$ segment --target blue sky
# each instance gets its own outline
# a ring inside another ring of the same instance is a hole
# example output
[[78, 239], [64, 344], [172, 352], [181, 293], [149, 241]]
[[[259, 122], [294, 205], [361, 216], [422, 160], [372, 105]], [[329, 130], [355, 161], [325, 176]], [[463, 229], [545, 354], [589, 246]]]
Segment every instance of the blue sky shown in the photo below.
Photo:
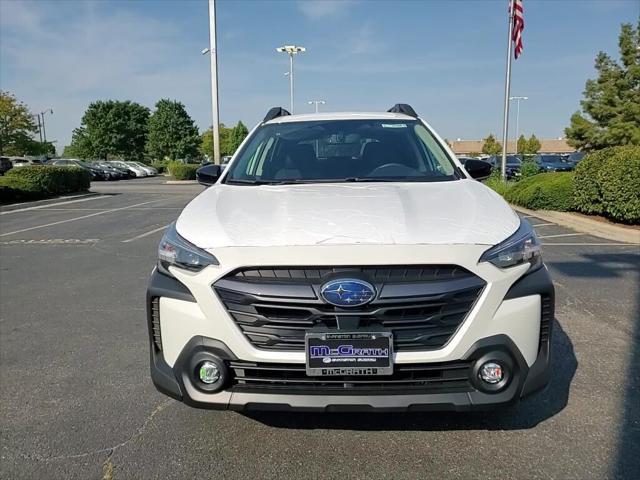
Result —
[[[397, 102], [409, 103], [446, 138], [479, 138], [500, 131], [506, 40], [506, 0], [391, 1], [377, 0], [320, 0], [286, 1], [218, 0], [218, 20], [221, 120], [228, 125], [241, 120], [252, 127], [272, 105], [288, 106], [287, 56], [274, 52], [277, 46], [293, 43], [307, 47], [307, 52], [296, 59], [296, 112], [311, 111], [308, 100], [324, 98], [326, 111], [385, 110]], [[0, 0], [0, 88], [10, 91], [36, 111], [53, 108], [55, 115], [47, 117], [47, 136], [61, 147], [67, 144], [87, 105], [97, 99], [129, 99], [152, 107], [160, 97], [181, 100], [202, 130], [210, 125], [209, 60], [199, 52], [208, 45], [207, 0], [117, 1], [75, 0]], [[617, 37], [621, 22], [636, 22], [640, 14], [640, 0], [525, 0], [524, 54], [514, 63], [512, 95], [526, 95], [531, 99], [521, 105], [520, 131], [546, 138], [561, 136], [571, 114], [578, 108], [586, 78], [594, 76], [593, 59], [600, 49], [617, 56]]]

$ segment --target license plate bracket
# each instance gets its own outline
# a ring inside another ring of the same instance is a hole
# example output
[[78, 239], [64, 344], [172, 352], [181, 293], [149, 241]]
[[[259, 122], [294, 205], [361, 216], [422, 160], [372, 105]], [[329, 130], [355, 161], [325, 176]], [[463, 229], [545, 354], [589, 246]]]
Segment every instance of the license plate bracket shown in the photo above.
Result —
[[389, 375], [393, 374], [393, 337], [391, 332], [309, 332], [305, 334], [306, 373], [310, 376], [368, 376]]

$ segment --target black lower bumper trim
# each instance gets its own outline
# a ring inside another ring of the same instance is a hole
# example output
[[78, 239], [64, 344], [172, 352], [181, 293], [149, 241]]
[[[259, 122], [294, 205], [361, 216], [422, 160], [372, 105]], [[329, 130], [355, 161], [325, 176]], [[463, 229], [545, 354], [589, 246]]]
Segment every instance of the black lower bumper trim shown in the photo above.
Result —
[[345, 411], [423, 411], [442, 410], [459, 411], [484, 410], [515, 403], [523, 396], [543, 386], [548, 379], [548, 356], [542, 354], [530, 369], [509, 337], [499, 335], [484, 339], [473, 347], [467, 356], [468, 360], [476, 360], [493, 351], [503, 351], [513, 359], [514, 367], [513, 377], [506, 389], [496, 393], [489, 393], [476, 389], [470, 392], [444, 391], [437, 393], [425, 393], [413, 392], [390, 394], [351, 394], [345, 395], [317, 394], [298, 394], [290, 392], [257, 393], [227, 390], [212, 394], [199, 390], [194, 382], [188, 367], [191, 356], [198, 352], [208, 352], [220, 359], [232, 361], [238, 360], [223, 342], [203, 337], [195, 337], [186, 345], [172, 369], [164, 361], [161, 352], [152, 351], [152, 379], [158, 390], [191, 406], [208, 409], [316, 411], [324, 412]]

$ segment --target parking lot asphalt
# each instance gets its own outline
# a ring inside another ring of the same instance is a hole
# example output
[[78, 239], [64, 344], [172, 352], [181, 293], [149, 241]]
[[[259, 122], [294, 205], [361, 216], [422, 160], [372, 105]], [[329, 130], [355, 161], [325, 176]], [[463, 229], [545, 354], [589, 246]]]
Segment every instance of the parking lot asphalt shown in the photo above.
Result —
[[191, 409], [156, 392], [150, 381], [144, 298], [147, 278], [155, 263], [157, 244], [163, 229], [202, 188], [197, 185], [167, 185], [160, 178], [98, 184], [91, 188], [105, 195], [40, 208], [0, 213], [0, 478], [92, 479], [177, 478], [364, 478], [373, 479], [506, 478], [567, 479], [640, 478], [640, 247], [581, 234], [533, 217], [557, 291], [552, 380], [549, 388], [509, 409], [489, 413], [353, 414], [242, 414]]

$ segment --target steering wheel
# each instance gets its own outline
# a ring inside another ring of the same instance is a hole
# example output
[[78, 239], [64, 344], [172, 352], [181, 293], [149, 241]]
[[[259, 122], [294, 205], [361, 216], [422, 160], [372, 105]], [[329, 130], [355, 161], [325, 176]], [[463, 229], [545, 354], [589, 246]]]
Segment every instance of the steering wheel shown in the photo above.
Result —
[[373, 177], [383, 177], [387, 176], [391, 177], [414, 176], [419, 176], [420, 174], [417, 170], [400, 163], [387, 163], [376, 168], [369, 173], [368, 176]]

